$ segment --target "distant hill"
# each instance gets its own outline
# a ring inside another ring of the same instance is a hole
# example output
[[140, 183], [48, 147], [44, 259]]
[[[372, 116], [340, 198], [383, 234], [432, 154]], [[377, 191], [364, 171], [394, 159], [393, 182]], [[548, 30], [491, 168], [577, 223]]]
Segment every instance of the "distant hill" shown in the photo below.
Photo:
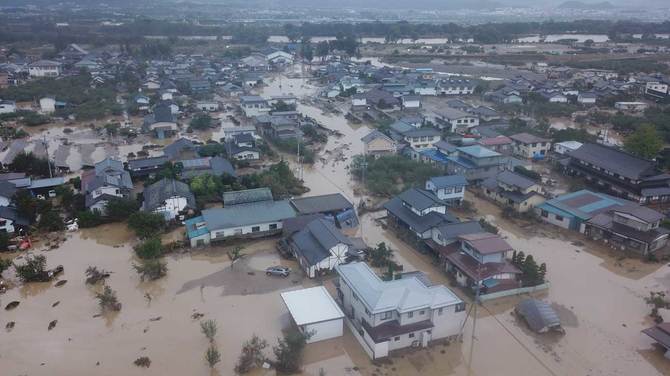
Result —
[[613, 4], [607, 1], [596, 3], [586, 3], [579, 1], [567, 1], [556, 7], [559, 9], [566, 9], [589, 10], [604, 10], [616, 8]]

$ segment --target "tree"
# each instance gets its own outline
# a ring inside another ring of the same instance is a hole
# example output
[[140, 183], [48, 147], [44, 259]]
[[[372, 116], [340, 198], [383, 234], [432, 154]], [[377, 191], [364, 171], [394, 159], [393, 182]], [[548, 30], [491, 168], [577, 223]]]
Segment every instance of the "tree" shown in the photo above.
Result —
[[133, 229], [138, 237], [144, 239], [158, 235], [165, 227], [165, 221], [163, 215], [156, 213], [151, 213], [140, 211], [132, 214], [128, 219], [128, 226]]
[[98, 301], [100, 307], [103, 312], [110, 311], [120, 311], [121, 307], [121, 303], [117, 300], [116, 292], [108, 286], [104, 286], [103, 292], [95, 294]]
[[205, 355], [205, 359], [207, 362], [210, 368], [214, 368], [216, 364], [220, 362], [221, 358], [220, 352], [219, 351], [214, 344], [211, 344], [207, 350]]
[[526, 257], [523, 251], [519, 251], [517, 255], [516, 261], [517, 263], [515, 264], [519, 267], [520, 267], [524, 264], [525, 260], [525, 256]]
[[393, 251], [386, 246], [385, 242], [380, 242], [376, 247], [371, 249], [369, 253], [370, 264], [374, 267], [381, 267], [386, 266], [392, 261], [393, 257]]
[[636, 156], [647, 159], [653, 159], [656, 157], [663, 146], [663, 141], [654, 126], [649, 124], [646, 124], [641, 126], [632, 134], [625, 139], [624, 144], [625, 150]]
[[138, 211], [140, 206], [138, 202], [135, 200], [119, 197], [113, 197], [108, 200], [106, 204], [104, 213], [109, 220], [116, 221], [122, 221], [127, 219], [134, 213]]
[[38, 255], [34, 256], [27, 256], [24, 258], [25, 262], [21, 265], [13, 264], [16, 274], [22, 282], [43, 282], [48, 280], [48, 274], [46, 270], [46, 257], [43, 255]]
[[208, 114], [198, 114], [191, 120], [190, 125], [191, 128], [197, 130], [204, 130], [209, 129], [212, 125], [212, 119], [210, 115]]
[[103, 223], [102, 217], [99, 211], [91, 211], [87, 210], [79, 212], [77, 216], [78, 220], [78, 226], [82, 228], [86, 228], [95, 227]]
[[155, 280], [161, 278], [167, 274], [167, 263], [161, 261], [157, 259], [142, 259], [139, 264], [133, 264], [134, 269], [138, 272], [142, 281], [149, 280]]
[[201, 328], [201, 331], [211, 343], [213, 343], [218, 329], [218, 326], [215, 320], [206, 320], [201, 322], [200, 324]]
[[8, 250], [10, 238], [8, 233], [6, 232], [0, 232], [0, 252]]
[[301, 54], [303, 58], [309, 62], [313, 61], [314, 55], [314, 50], [310, 42], [303, 42], [301, 49]]
[[19, 216], [27, 218], [31, 223], [34, 222], [36, 216], [38, 203], [36, 199], [32, 195], [29, 191], [25, 190], [19, 190], [13, 195], [12, 201], [14, 202]]
[[546, 272], [547, 270], [546, 263], [541, 263], [538, 270], [538, 277], [539, 283], [544, 283], [545, 281]]
[[204, 174], [195, 177], [191, 180], [190, 187], [195, 196], [199, 198], [204, 198], [205, 200], [209, 200], [213, 199], [220, 200], [220, 195], [222, 192], [222, 183], [220, 179], [210, 174]]
[[9, 166], [9, 170], [15, 172], [22, 172], [28, 175], [44, 176], [49, 177], [49, 162], [45, 159], [37, 157], [31, 152], [22, 151], [16, 155]]
[[537, 285], [541, 283], [539, 277], [539, 268], [532, 255], [528, 255], [523, 263], [521, 268], [523, 273], [522, 278], [524, 286], [533, 286]]
[[237, 362], [235, 366], [235, 372], [241, 374], [249, 372], [254, 368], [262, 366], [265, 361], [265, 357], [263, 353], [268, 344], [265, 340], [260, 338], [254, 334], [251, 339], [244, 344]]
[[103, 281], [105, 278], [109, 277], [110, 273], [104, 270], [98, 268], [94, 266], [88, 266], [85, 272], [86, 278], [85, 284], [92, 284], [90, 285], [97, 284], [99, 281]]
[[245, 255], [241, 252], [245, 249], [244, 248], [243, 246], [236, 246], [229, 252], [229, 256], [231, 260], [231, 269], [232, 269], [235, 262], [239, 259], [243, 257]]
[[145, 260], [151, 259], [155, 259], [161, 257], [163, 253], [163, 247], [160, 239], [156, 237], [148, 239], [141, 243], [135, 246], [134, 249], [138, 257]]
[[273, 348], [273, 352], [276, 358], [274, 364], [277, 371], [284, 373], [297, 373], [301, 370], [302, 354], [307, 340], [311, 335], [311, 333], [305, 334], [298, 331], [291, 331], [278, 340], [278, 345]]
[[42, 230], [51, 232], [54, 231], [61, 231], [64, 229], [65, 225], [63, 220], [58, 212], [54, 210], [51, 210], [41, 215], [38, 223], [38, 227]]

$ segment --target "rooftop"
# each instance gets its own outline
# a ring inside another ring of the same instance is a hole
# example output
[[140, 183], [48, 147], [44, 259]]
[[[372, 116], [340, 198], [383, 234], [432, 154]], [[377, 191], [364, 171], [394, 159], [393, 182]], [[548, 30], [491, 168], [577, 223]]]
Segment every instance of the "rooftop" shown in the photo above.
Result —
[[314, 287], [280, 293], [282, 298], [297, 326], [343, 318], [344, 314], [328, 292], [323, 286], [318, 286]]
[[291, 199], [291, 203], [298, 213], [303, 214], [325, 213], [330, 212], [346, 210], [354, 207], [342, 194], [338, 193], [333, 194], [329, 194], [316, 196], [303, 197]]
[[463, 153], [476, 158], [480, 158], [497, 157], [502, 155], [494, 151], [486, 148], [480, 145], [473, 145], [471, 146], [460, 147], [457, 149], [459, 153]]
[[255, 224], [275, 222], [295, 216], [295, 212], [287, 200], [280, 201], [264, 201], [228, 206], [229, 207], [207, 209], [202, 211], [202, 215], [206, 224], [210, 231], [238, 227], [247, 226]]

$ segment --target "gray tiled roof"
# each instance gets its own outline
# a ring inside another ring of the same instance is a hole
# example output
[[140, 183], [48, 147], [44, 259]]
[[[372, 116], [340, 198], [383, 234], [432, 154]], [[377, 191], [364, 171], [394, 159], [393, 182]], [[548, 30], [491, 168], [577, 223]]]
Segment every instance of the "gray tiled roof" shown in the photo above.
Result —
[[291, 203], [296, 210], [301, 214], [324, 213], [349, 209], [354, 206], [340, 193], [333, 193], [335, 194], [330, 194], [315, 196], [303, 197], [291, 199]]
[[148, 211], [152, 211], [159, 207], [163, 206], [164, 202], [168, 199], [174, 197], [181, 197], [186, 198], [188, 207], [195, 208], [196, 206], [195, 198], [188, 185], [188, 184], [172, 179], [164, 178], [146, 187], [143, 193], [144, 201], [143, 206], [143, 210]]
[[262, 187], [264, 188], [249, 189], [245, 190], [224, 192], [223, 197], [224, 206], [228, 206], [249, 203], [263, 201], [273, 201], [273, 196], [270, 188]]
[[420, 211], [424, 210], [431, 207], [440, 206], [444, 206], [445, 204], [431, 192], [426, 190], [416, 188], [412, 188], [403, 192], [397, 196], [399, 199], [416, 209]]
[[568, 153], [571, 158], [584, 161], [631, 179], [637, 180], [654, 170], [654, 162], [639, 158], [619, 150], [599, 144], [586, 143], [576, 150]]
[[538, 183], [526, 177], [508, 170], [505, 170], [497, 175], [495, 178], [498, 182], [524, 190], [529, 188]]
[[310, 266], [317, 264], [326, 258], [330, 256], [329, 250], [339, 244], [344, 244], [349, 245], [350, 240], [337, 229], [332, 222], [321, 218], [309, 222], [305, 228], [292, 236], [292, 242], [297, 252], [305, 258]]
[[465, 177], [461, 175], [445, 175], [447, 176], [432, 177], [429, 179], [438, 189], [443, 188], [457, 186], [463, 186], [467, 185], [467, 181]]

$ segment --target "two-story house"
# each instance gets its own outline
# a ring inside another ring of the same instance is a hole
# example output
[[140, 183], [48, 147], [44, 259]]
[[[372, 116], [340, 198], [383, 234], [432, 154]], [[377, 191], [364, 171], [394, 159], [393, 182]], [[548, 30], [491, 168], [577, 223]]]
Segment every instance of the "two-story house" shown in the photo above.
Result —
[[146, 187], [143, 192], [143, 203], [141, 209], [145, 211], [163, 215], [166, 221], [174, 220], [179, 215], [184, 213], [190, 209], [197, 209], [195, 197], [191, 191], [189, 185], [183, 182], [172, 179], [164, 178]]
[[419, 158], [418, 152], [428, 149], [432, 149], [434, 148], [433, 144], [441, 140], [441, 132], [435, 128], [427, 127], [423, 127], [421, 128], [414, 128], [402, 133], [403, 140], [417, 153], [413, 153], [413, 158], [415, 159]]
[[368, 355], [373, 359], [386, 358], [391, 352], [409, 347], [427, 346], [436, 340], [444, 340], [457, 337], [466, 318], [465, 303], [444, 285], [433, 285], [425, 275], [416, 273], [404, 275], [399, 279], [388, 281], [381, 280], [365, 263], [357, 262], [346, 264], [340, 264], [335, 268], [339, 276], [338, 299], [342, 306], [348, 322], [357, 339]]
[[467, 133], [469, 129], [479, 126], [479, 117], [471, 113], [464, 112], [460, 110], [448, 107], [446, 107], [436, 112], [436, 118], [438, 126], [442, 129], [446, 128], [453, 133]]
[[512, 171], [505, 170], [492, 177], [487, 179], [482, 182], [482, 189], [486, 197], [495, 201], [504, 206], [511, 207], [517, 212], [525, 212], [544, 202], [545, 198], [542, 192], [542, 188], [540, 183]]
[[451, 205], [460, 205], [464, 198], [465, 188], [467, 185], [467, 181], [463, 175], [448, 175], [446, 176], [432, 177], [425, 183], [425, 189], [434, 193], [437, 198]]
[[647, 256], [667, 246], [670, 230], [660, 227], [660, 223], [664, 216], [661, 212], [631, 203], [623, 206], [616, 206], [609, 210], [596, 215], [585, 222], [584, 233], [592, 239], [603, 241], [611, 247], [616, 249], [629, 251], [643, 256]]
[[458, 222], [458, 219], [448, 212], [446, 203], [438, 198], [433, 192], [426, 190], [415, 188], [411, 188], [388, 201], [384, 206], [387, 211], [390, 225], [407, 230], [419, 239], [427, 239], [431, 237], [431, 232], [432, 228], [441, 224], [446, 223]]
[[263, 98], [259, 96], [240, 96], [240, 105], [246, 117], [250, 118], [264, 114], [266, 114], [271, 110], [270, 106], [267, 101]]
[[335, 226], [334, 222], [324, 218], [319, 218], [311, 221], [301, 230], [291, 235], [288, 241], [289, 248], [305, 273], [309, 278], [313, 278], [322, 273], [326, 273], [332, 271], [339, 264], [346, 262], [351, 252], [358, 251], [358, 247], [353, 240], [346, 236]]
[[447, 167], [448, 174], [464, 175], [469, 182], [479, 182], [489, 177], [494, 176], [505, 168], [506, 158], [499, 153], [481, 146], [482, 145], [473, 145], [471, 146], [458, 147], [455, 155], [448, 156]]
[[83, 171], [81, 178], [81, 188], [82, 192], [85, 196], [85, 205], [88, 210], [96, 210], [104, 215], [108, 201], [112, 198], [116, 197], [121, 198], [129, 198], [133, 185], [129, 172], [124, 169], [123, 162], [109, 158], [107, 158], [102, 161], [95, 164], [94, 169]]
[[461, 286], [475, 289], [479, 286], [481, 294], [520, 287], [516, 277], [522, 272], [507, 260], [507, 254], [514, 250], [500, 235], [484, 232], [459, 235], [459, 246], [451, 252], [445, 255], [447, 272], [454, 276], [457, 283]]
[[513, 150], [514, 154], [528, 159], [543, 159], [551, 149], [551, 144], [550, 140], [526, 133], [521, 133], [509, 136], [513, 143]]
[[567, 153], [570, 158], [565, 170], [570, 174], [582, 177], [598, 187], [605, 192], [643, 204], [666, 202], [670, 199], [670, 175], [664, 173], [657, 168], [655, 162], [634, 156], [618, 149], [598, 144], [586, 143], [577, 149]]
[[48, 60], [40, 60], [32, 63], [28, 66], [28, 72], [30, 77], [35, 77], [39, 78], [44, 77], [56, 77], [60, 75], [61, 71], [61, 65], [59, 62]]
[[397, 144], [394, 140], [378, 130], [373, 130], [365, 136], [361, 138], [364, 146], [364, 155], [376, 158], [383, 156], [396, 154], [397, 150]]

